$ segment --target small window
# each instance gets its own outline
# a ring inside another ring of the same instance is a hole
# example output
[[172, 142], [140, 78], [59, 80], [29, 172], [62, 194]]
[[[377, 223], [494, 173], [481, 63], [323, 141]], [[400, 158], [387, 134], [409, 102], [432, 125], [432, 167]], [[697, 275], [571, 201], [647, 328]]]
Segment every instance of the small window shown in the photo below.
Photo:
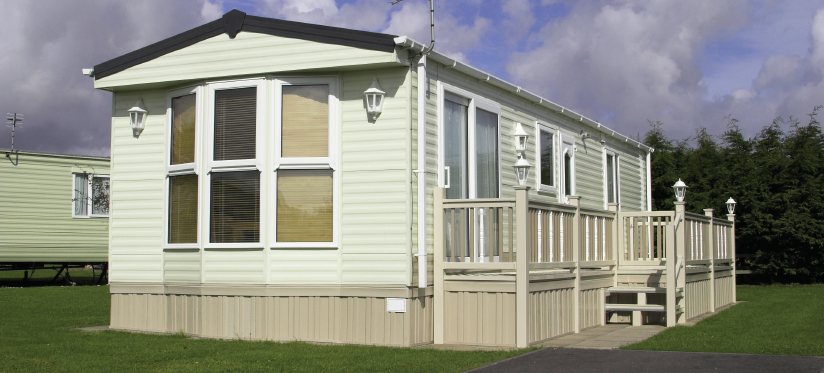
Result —
[[329, 107], [328, 103], [329, 91], [329, 85], [283, 85], [282, 90], [282, 134], [281, 145], [282, 157], [329, 157]]
[[168, 215], [169, 222], [168, 243], [174, 244], [197, 243], [198, 185], [198, 177], [195, 173], [186, 175], [174, 176], [169, 177], [169, 211]]
[[109, 175], [97, 175], [86, 173], [75, 173], [73, 179], [73, 217], [107, 217], [109, 213]]
[[333, 242], [333, 175], [331, 170], [285, 170], [277, 173], [277, 217], [276, 238], [278, 242]]
[[170, 164], [175, 165], [193, 163], [195, 159], [195, 137], [196, 115], [196, 94], [190, 94], [171, 99], [172, 113], [171, 147]]
[[617, 156], [613, 154], [608, 153], [606, 156], [606, 178], [607, 200], [608, 203], [618, 203], [618, 191], [617, 168]]
[[571, 195], [572, 191], [572, 159], [571, 155], [567, 152], [565, 152], [564, 157], [564, 191], [565, 191], [564, 195], [567, 196]]
[[538, 168], [539, 180], [539, 190], [555, 191], [555, 178], [554, 137], [555, 135], [553, 131], [543, 126], [539, 126], [538, 148], [539, 170]]

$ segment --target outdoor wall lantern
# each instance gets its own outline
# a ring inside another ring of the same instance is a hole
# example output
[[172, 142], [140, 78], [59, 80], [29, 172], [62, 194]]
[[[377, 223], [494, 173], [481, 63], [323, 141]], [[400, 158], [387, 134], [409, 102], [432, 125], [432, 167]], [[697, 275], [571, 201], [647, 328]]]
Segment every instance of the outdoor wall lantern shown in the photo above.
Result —
[[527, 140], [529, 136], [525, 131], [520, 123], [516, 123], [515, 137], [516, 139], [516, 152], [520, 153], [526, 151]]
[[732, 215], [734, 213], [736, 202], [731, 197], [726, 201], [727, 211], [728, 209], [728, 214]]
[[688, 187], [679, 177], [679, 179], [673, 186], [673, 188], [675, 192], [676, 198], [678, 202], [683, 202], [684, 200], [686, 189]]
[[143, 103], [141, 99], [139, 99], [132, 108], [128, 110], [130, 120], [130, 124], [133, 131], [133, 136], [138, 137], [145, 127], [145, 123], [148, 113], [148, 111], [144, 109]]
[[521, 156], [513, 166], [515, 170], [517, 179], [520, 186], [525, 186], [527, 181], [529, 170], [531, 166], [528, 161]]
[[385, 96], [385, 92], [381, 90], [377, 78], [374, 78], [371, 86], [364, 92], [366, 100], [368, 114], [369, 114], [374, 122], [381, 113], [382, 111], [382, 106]]

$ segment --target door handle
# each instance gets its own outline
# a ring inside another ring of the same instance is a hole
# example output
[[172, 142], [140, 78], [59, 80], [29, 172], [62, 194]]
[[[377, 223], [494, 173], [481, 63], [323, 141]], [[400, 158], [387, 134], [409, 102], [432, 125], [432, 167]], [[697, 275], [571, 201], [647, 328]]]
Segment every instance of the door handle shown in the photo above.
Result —
[[450, 166], [445, 166], [444, 168], [445, 174], [446, 184], [445, 182], [444, 188], [446, 189], [450, 188], [450, 183], [451, 175]]

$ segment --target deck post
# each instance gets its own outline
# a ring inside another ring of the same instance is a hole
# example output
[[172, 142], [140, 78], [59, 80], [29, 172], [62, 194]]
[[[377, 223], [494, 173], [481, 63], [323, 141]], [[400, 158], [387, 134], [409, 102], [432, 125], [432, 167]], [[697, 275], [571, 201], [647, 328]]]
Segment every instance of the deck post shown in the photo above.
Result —
[[516, 186], [516, 243], [517, 247], [516, 252], [516, 348], [526, 348], [529, 344], [529, 259], [528, 231], [529, 229], [528, 222], [528, 190], [531, 188], [527, 186]]
[[[675, 262], [674, 272], [679, 274], [673, 279], [677, 289], [681, 289], [683, 295], [676, 305], [681, 307], [681, 312], [677, 314], [676, 319], [678, 324], [686, 324], [686, 295], [687, 291], [686, 286], [686, 264], [685, 251], [686, 247], [685, 232], [686, 228], [685, 213], [685, 202], [680, 202], [676, 201], [675, 204], [676, 215], [679, 220], [675, 234], [675, 256], [672, 258]], [[668, 272], [667, 283], [669, 284], [670, 281]], [[669, 263], [670, 258], [667, 258]]]
[[621, 206], [617, 203], [608, 203], [608, 210], [615, 214], [612, 225], [612, 237], [609, 237], [612, 243], [612, 258], [615, 262], [615, 266], [613, 268], [613, 286], [618, 286], [618, 269], [621, 260], [620, 256], [623, 252], [618, 247], [623, 248], [623, 241], [619, 240], [621, 228], [618, 212]]
[[736, 270], [737, 266], [735, 260], [736, 256], [735, 231], [735, 214], [728, 214], [727, 217], [730, 222], [732, 222], [732, 226], [730, 229], [730, 238], [727, 238], [730, 240], [729, 245], [730, 250], [729, 254], [732, 259], [732, 268], [733, 280], [732, 289], [733, 305], [737, 300], [737, 283]]
[[444, 272], [443, 268], [444, 254], [444, 221], [443, 202], [445, 189], [437, 186], [434, 190], [433, 230], [434, 250], [434, 285], [433, 303], [434, 311], [434, 344], [444, 344], [444, 314], [445, 310], [444, 297]]
[[575, 274], [574, 291], [574, 333], [580, 333], [580, 327], [581, 323], [580, 318], [580, 285], [581, 279], [580, 266], [581, 252], [580, 248], [581, 242], [580, 211], [580, 196], [568, 196], [569, 204], [576, 207], [575, 215], [573, 221], [573, 232], [572, 236], [573, 242], [573, 260], [575, 264], [573, 270]]
[[666, 327], [676, 326], [676, 290], [677, 286], [674, 274], [676, 271], [676, 253], [675, 246], [676, 242], [674, 224], [677, 222], [673, 221], [671, 224], [666, 225], [666, 241], [665, 245], [666, 255], [666, 295]]
[[710, 312], [715, 312], [716, 308], [715, 299], [715, 251], [714, 253], [715, 247], [713, 240], [714, 235], [713, 216], [713, 209], [704, 209], [705, 216], [708, 216], [710, 219], [709, 226], [708, 239], [710, 266], [710, 293], [709, 298]]

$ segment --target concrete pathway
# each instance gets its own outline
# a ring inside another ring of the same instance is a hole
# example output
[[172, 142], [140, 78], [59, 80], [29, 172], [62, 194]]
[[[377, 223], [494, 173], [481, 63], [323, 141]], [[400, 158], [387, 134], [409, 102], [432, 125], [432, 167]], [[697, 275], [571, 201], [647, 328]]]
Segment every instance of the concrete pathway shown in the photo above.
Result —
[[597, 349], [616, 349], [624, 345], [630, 344], [642, 341], [662, 331], [667, 328], [657, 325], [631, 326], [627, 324], [609, 324], [607, 325], [588, 329], [576, 334], [570, 334], [554, 338], [540, 345], [550, 347], [580, 348]]
[[535, 373], [539, 372], [570, 373], [606, 372], [617, 373], [656, 372], [679, 373], [687, 372], [762, 373], [781, 372], [824, 373], [824, 357], [706, 353], [618, 350], [601, 350], [568, 348], [547, 348], [495, 363], [470, 371], [474, 373], [515, 372]]

